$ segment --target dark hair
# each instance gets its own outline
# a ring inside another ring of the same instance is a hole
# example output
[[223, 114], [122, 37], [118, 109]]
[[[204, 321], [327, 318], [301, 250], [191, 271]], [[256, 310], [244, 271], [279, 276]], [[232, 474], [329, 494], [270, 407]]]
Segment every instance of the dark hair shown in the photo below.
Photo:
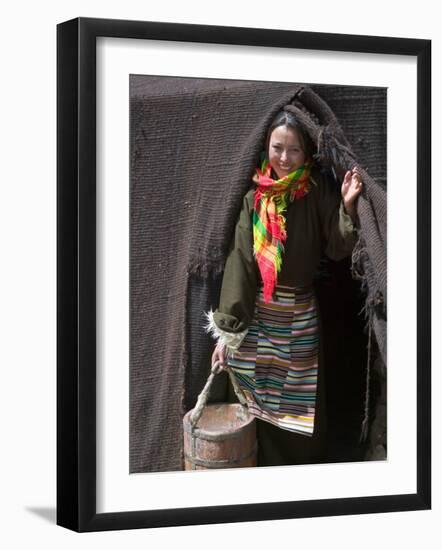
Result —
[[293, 113], [283, 110], [277, 113], [277, 114], [268, 128], [265, 143], [265, 152], [268, 156], [270, 137], [272, 133], [277, 127], [286, 126], [296, 131], [298, 135], [305, 154], [307, 159], [312, 159], [315, 152], [315, 148], [311, 139], [304, 127]]

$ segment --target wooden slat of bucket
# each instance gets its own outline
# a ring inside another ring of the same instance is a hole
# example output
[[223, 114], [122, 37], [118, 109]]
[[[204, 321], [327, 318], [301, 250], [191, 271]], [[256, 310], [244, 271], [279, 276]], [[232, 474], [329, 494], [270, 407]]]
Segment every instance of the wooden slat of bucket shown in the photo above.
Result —
[[183, 420], [184, 432], [184, 442], [185, 470], [200, 469], [250, 467], [256, 466], [256, 427], [254, 419], [241, 404], [212, 404], [206, 406], [196, 428], [192, 430], [190, 423], [191, 410], [186, 414]]
[[257, 463], [256, 459], [257, 453], [257, 445], [256, 442], [249, 456], [243, 457], [236, 461], [230, 459], [228, 460], [204, 460], [200, 458], [192, 457], [185, 455], [184, 460], [185, 466], [185, 470], [200, 470], [215, 469], [230, 468], [251, 467], [255, 467]]

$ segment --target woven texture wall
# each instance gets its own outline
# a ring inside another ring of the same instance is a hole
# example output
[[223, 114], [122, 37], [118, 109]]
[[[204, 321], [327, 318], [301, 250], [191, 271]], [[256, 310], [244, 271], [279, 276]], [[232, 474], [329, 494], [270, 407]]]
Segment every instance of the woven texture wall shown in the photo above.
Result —
[[[130, 83], [130, 461], [130, 473], [182, 470], [182, 415], [192, 407], [207, 377], [210, 362], [211, 342], [202, 329], [204, 311], [217, 303], [224, 261], [243, 195], [250, 186], [250, 178], [261, 150], [267, 126], [276, 112], [297, 97], [302, 99], [304, 86], [296, 84], [132, 76]], [[385, 327], [386, 267], [385, 249], [386, 127], [386, 89], [327, 86], [310, 86], [335, 112], [345, 137], [347, 153], [341, 151], [340, 161], [348, 163], [355, 158], [365, 170], [368, 190], [357, 208], [361, 221], [361, 241], [354, 267], [358, 268], [379, 347], [382, 357], [386, 354]], [[224, 380], [218, 380], [212, 396], [214, 400], [221, 399], [225, 392]]]

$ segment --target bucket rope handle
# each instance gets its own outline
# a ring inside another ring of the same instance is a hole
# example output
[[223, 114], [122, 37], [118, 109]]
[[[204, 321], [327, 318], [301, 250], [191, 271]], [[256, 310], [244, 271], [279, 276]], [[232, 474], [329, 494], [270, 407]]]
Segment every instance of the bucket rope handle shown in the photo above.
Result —
[[201, 416], [209, 396], [211, 386], [216, 375], [225, 370], [228, 372], [233, 388], [238, 399], [242, 406], [246, 407], [247, 402], [243, 392], [238, 383], [230, 367], [226, 366], [223, 370], [222, 363], [217, 360], [211, 368], [211, 372], [201, 393], [199, 394], [196, 405], [190, 416], [190, 423], [192, 431], [195, 428]]

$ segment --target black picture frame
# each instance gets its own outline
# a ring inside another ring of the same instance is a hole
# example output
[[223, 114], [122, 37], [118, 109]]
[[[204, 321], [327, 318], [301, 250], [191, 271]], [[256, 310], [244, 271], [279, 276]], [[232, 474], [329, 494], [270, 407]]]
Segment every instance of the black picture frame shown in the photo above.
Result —
[[[281, 519], [430, 509], [431, 505], [431, 196], [431, 41], [427, 40], [244, 28], [83, 18], [79, 18], [57, 25], [57, 345], [57, 524], [78, 532]], [[286, 48], [415, 56], [417, 64], [417, 223], [417, 493], [364, 497], [187, 508], [106, 513], [96, 513], [96, 261], [97, 249], [95, 237], [96, 225], [96, 37], [108, 37]]]

